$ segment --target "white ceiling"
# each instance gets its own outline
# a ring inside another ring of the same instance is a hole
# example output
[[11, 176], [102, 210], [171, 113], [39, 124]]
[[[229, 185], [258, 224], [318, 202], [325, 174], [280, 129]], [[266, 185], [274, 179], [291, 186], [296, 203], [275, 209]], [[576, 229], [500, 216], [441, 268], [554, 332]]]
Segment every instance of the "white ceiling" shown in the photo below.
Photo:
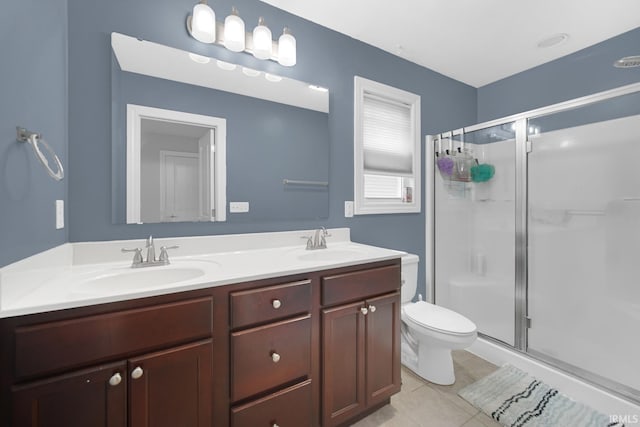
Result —
[[[640, 26], [640, 0], [396, 0], [389, 2], [370, 0], [261, 0], [267, 3], [311, 21], [372, 45], [475, 87], [479, 87], [587, 47]], [[538, 42], [557, 33], [566, 33], [571, 36], [562, 44], [543, 49], [537, 47]], [[640, 55], [640, 45], [636, 51], [627, 55]]]

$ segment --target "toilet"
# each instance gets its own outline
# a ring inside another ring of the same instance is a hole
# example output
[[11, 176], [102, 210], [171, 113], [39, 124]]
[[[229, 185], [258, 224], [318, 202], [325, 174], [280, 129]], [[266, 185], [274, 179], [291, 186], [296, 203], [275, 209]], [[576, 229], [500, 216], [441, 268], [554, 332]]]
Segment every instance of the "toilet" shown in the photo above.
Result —
[[402, 344], [401, 359], [403, 364], [423, 378], [433, 383], [444, 385], [452, 385], [455, 381], [451, 351], [455, 349], [463, 349], [469, 347], [477, 337], [476, 325], [464, 316], [449, 309], [426, 302], [419, 296], [420, 301], [412, 302], [417, 289], [419, 256], [411, 254], [402, 256], [401, 272], [402, 280], [401, 294], [402, 302], [401, 314], [402, 324]]

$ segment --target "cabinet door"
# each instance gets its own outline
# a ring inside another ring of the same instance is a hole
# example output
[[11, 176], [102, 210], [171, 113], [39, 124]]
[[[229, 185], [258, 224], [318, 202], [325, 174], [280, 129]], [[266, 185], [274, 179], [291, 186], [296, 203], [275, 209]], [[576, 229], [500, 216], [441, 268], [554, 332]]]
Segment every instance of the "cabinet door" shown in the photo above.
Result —
[[359, 302], [328, 309], [322, 310], [323, 344], [323, 410], [323, 427], [338, 425], [355, 416], [365, 408], [365, 339], [365, 316], [360, 312], [365, 303]]
[[126, 427], [126, 364], [122, 362], [81, 371], [17, 387], [12, 390], [13, 406], [13, 427], [85, 427], [89, 426]]
[[381, 402], [400, 391], [401, 385], [400, 371], [401, 367], [400, 356], [400, 297], [398, 292], [391, 295], [366, 300], [368, 311], [366, 318], [366, 385], [367, 405], [371, 406]]
[[208, 427], [212, 426], [212, 339], [200, 342], [150, 354], [129, 360], [128, 368], [130, 397], [129, 401], [130, 427]]

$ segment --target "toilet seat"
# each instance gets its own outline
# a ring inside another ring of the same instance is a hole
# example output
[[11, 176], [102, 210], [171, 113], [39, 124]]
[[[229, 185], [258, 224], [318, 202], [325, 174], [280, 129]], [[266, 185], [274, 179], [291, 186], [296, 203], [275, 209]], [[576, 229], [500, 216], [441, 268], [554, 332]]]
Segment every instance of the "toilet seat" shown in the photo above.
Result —
[[419, 302], [406, 304], [403, 308], [408, 320], [415, 324], [427, 329], [446, 334], [455, 335], [467, 335], [474, 334], [477, 329], [476, 325], [471, 321], [462, 315], [446, 308], [423, 301], [417, 301]]

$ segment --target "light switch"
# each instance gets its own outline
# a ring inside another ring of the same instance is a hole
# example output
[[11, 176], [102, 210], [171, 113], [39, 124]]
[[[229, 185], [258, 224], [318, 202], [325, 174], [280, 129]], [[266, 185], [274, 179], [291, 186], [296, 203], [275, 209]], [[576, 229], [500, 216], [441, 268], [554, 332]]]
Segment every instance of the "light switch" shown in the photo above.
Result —
[[64, 227], [64, 200], [56, 200], [56, 205], [55, 203], [56, 211], [56, 229], [63, 229]]
[[249, 202], [230, 202], [229, 207], [230, 213], [244, 213], [249, 212]]
[[344, 214], [345, 218], [350, 218], [354, 216], [354, 202], [352, 201], [345, 201], [344, 204]]

